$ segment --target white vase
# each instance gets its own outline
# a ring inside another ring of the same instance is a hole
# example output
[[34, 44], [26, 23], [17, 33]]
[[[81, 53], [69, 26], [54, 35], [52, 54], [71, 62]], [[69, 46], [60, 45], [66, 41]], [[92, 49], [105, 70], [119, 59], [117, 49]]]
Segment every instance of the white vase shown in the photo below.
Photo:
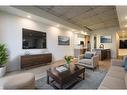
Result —
[[70, 64], [66, 63], [66, 67], [70, 69]]
[[0, 77], [4, 76], [6, 72], [6, 67], [4, 66], [2, 67], [0, 67]]

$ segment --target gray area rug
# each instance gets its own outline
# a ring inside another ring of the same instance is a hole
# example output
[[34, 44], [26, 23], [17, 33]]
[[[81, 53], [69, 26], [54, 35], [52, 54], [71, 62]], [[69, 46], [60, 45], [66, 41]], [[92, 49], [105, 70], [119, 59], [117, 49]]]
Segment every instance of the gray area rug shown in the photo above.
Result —
[[[83, 80], [77, 83], [76, 85], [71, 88], [72, 89], [97, 89], [104, 78], [106, 74], [106, 72], [104, 71], [99, 70], [95, 70], [94, 73], [92, 70], [86, 69], [85, 76], [85, 80]], [[54, 88], [46, 83], [46, 77], [44, 77], [36, 81], [36, 85], [37, 89], [54, 89]]]

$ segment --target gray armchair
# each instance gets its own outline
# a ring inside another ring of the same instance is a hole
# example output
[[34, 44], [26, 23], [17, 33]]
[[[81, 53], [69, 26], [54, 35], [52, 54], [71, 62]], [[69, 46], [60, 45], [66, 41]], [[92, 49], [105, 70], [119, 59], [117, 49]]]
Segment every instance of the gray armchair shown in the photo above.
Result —
[[[97, 53], [95, 52], [88, 52], [88, 51], [84, 54], [80, 55], [78, 58], [78, 64], [84, 66], [88, 68], [92, 68], [93, 70], [97, 67], [98, 67], [99, 60], [99, 56], [95, 54]], [[85, 55], [88, 54], [92, 54], [91, 58], [85, 58]]]

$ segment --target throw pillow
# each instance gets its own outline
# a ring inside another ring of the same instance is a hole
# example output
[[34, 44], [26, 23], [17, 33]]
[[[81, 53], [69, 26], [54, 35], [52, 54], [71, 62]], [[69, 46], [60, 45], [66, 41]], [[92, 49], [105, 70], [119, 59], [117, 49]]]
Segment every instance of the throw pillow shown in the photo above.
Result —
[[123, 63], [123, 67], [125, 67], [127, 64], [127, 59], [126, 57]]
[[124, 67], [125, 71], [127, 71], [127, 65]]
[[93, 54], [89, 53], [85, 53], [85, 54], [84, 58], [87, 59], [91, 59], [93, 56]]

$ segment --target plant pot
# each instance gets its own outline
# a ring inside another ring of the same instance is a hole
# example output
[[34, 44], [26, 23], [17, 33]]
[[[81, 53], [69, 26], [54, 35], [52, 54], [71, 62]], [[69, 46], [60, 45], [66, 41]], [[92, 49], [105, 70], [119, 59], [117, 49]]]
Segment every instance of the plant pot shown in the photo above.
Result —
[[65, 65], [69, 70], [70, 68], [70, 64], [66, 63]]
[[6, 72], [6, 68], [7, 67], [3, 66], [1, 67], [0, 68], [0, 77], [4, 76]]

